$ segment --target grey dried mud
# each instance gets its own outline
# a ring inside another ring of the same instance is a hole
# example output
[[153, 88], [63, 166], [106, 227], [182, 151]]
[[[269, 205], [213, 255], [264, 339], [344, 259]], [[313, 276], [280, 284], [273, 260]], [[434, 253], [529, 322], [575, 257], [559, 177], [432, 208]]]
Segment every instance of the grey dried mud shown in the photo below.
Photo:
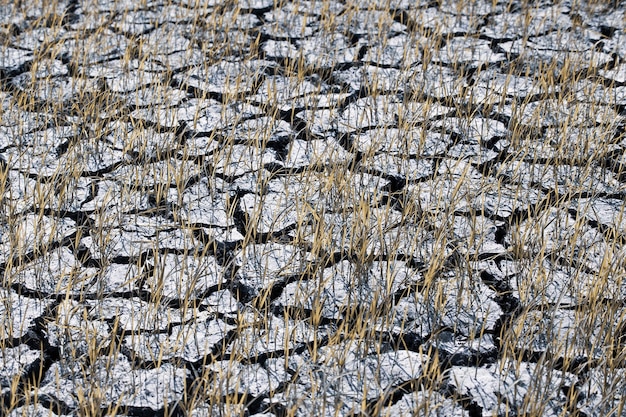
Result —
[[530, 407], [541, 415], [616, 416], [625, 404], [624, 369], [626, 283], [624, 201], [625, 194], [626, 32], [624, 3], [579, 9], [569, 3], [474, 1], [467, 10], [447, 1], [277, 2], [263, 0], [146, 2], [61, 0], [53, 7], [16, 2], [0, 4], [0, 170], [3, 177], [0, 210], [0, 414], [65, 416], [113, 413], [130, 416], [167, 415], [431, 415], [464, 416], [523, 415]]

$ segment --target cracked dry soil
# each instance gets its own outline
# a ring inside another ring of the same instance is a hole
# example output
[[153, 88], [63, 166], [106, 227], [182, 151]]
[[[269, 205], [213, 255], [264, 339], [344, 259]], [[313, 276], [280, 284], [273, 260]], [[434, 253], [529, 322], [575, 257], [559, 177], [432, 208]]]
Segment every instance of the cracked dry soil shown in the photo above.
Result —
[[625, 416], [625, 221], [626, 7], [623, 2], [515, 1], [327, 0], [287, 2], [269, 0], [197, 1], [60, 0], [52, 2], [0, 2], [0, 21], [0, 414], [12, 416], [208, 416], [217, 415], [268, 416], [423, 416]]

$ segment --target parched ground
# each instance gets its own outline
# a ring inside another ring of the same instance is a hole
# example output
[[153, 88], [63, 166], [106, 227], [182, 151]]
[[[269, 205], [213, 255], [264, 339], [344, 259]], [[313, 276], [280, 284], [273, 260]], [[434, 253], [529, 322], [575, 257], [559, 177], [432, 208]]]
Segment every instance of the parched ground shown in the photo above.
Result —
[[0, 416], [372, 416], [626, 416], [626, 375], [626, 170], [626, 5], [621, 2], [350, 0], [275, 1], [271, 0], [110, 0], [0, 1]]

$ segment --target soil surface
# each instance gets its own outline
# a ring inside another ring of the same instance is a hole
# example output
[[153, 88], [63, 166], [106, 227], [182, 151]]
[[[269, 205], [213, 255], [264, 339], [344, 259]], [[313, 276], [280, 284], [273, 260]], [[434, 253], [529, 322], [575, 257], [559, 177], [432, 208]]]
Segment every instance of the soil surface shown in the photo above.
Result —
[[568, 4], [476, 1], [470, 8], [443, 1], [370, 0], [356, 3], [303, 1], [278, 5], [272, 0], [139, 2], [62, 0], [53, 8], [0, 4], [0, 167], [4, 176], [0, 216], [0, 407], [15, 416], [116, 415], [138, 416], [169, 415], [345, 416], [390, 415], [490, 416], [494, 415], [597, 416], [625, 414], [623, 347], [626, 292], [624, 254], [625, 226], [626, 7], [621, 3], [577, 9]]

